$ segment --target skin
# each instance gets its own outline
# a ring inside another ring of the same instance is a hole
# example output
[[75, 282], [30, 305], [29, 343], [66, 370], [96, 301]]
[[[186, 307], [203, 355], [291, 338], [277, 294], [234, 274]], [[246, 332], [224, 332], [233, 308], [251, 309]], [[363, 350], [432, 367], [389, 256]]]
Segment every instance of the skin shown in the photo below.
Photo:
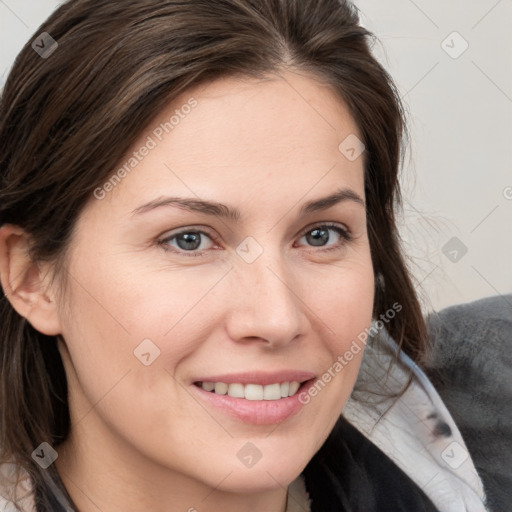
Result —
[[[142, 132], [132, 150], [140, 148], [155, 127], [193, 96], [198, 104], [103, 200], [92, 198], [79, 217], [66, 261], [55, 282], [49, 281], [53, 268], [31, 263], [25, 253], [26, 235], [14, 225], [0, 229], [1, 282], [13, 306], [40, 331], [57, 336], [70, 390], [71, 437], [58, 448], [57, 468], [67, 489], [81, 511], [120, 511], [131, 510], [220, 512], [285, 511], [287, 486], [297, 477], [328, 436], [355, 383], [363, 352], [359, 352], [299, 413], [276, 425], [245, 424], [198, 400], [190, 392], [192, 377], [241, 371], [293, 369], [311, 371], [319, 378], [371, 322], [374, 282], [364, 206], [348, 199], [324, 211], [297, 218], [302, 203], [331, 194], [338, 188], [349, 188], [364, 200], [363, 158], [349, 161], [337, 148], [349, 134], [361, 135], [346, 106], [332, 89], [310, 76], [287, 71], [264, 80], [226, 78], [187, 90]], [[131, 211], [164, 195], [213, 199], [241, 210], [240, 222], [164, 206], [136, 216]], [[175, 240], [167, 242], [168, 251], [157, 241], [183, 231], [206, 230], [195, 258]], [[326, 221], [349, 230], [353, 239], [345, 241], [330, 228], [324, 246], [305, 235]], [[160, 349], [161, 354], [147, 367], [134, 356], [134, 349], [147, 337]], [[253, 237], [264, 252], [249, 264], [235, 250], [246, 237]], [[244, 467], [236, 453], [249, 441], [261, 452], [261, 459], [251, 468]]]

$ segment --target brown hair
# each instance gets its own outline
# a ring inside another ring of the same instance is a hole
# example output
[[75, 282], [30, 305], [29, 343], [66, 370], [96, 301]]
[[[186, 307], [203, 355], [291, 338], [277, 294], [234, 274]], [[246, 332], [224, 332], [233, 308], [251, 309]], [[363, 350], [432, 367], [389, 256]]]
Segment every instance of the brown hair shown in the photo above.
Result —
[[[403, 309], [386, 327], [401, 348], [417, 362], [425, 350], [426, 330], [421, 310], [402, 255], [395, 223], [395, 209], [400, 203], [398, 176], [407, 134], [403, 107], [392, 79], [371, 54], [373, 35], [359, 25], [358, 10], [346, 0], [72, 0], [60, 6], [35, 33], [48, 32], [58, 43], [57, 49], [44, 59], [27, 43], [18, 56], [6, 82], [0, 105], [0, 226], [7, 222], [24, 228], [32, 237], [31, 255], [35, 261], [63, 261], [78, 215], [96, 187], [105, 182], [146, 125], [174, 98], [190, 86], [224, 76], [237, 75], [258, 77], [287, 68], [308, 72], [332, 86], [348, 106], [365, 143], [364, 164], [369, 239], [376, 278], [374, 313], [376, 317], [397, 302]], [[39, 333], [15, 311], [3, 293], [0, 305], [0, 355], [1, 461], [12, 460], [28, 471], [41, 507], [45, 510], [45, 480], [54, 469], [42, 470], [30, 454], [44, 440], [55, 446], [67, 438], [70, 427], [65, 376], [55, 338]]]

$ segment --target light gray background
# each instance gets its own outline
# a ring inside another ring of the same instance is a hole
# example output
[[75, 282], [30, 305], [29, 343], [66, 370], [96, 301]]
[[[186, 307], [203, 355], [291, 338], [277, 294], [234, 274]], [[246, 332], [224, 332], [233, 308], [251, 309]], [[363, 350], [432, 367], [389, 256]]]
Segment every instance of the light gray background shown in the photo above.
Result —
[[[374, 53], [395, 79], [407, 109], [411, 141], [402, 179], [405, 200], [401, 231], [425, 309], [436, 309], [490, 295], [511, 293], [512, 289], [512, 107], [512, 0], [356, 0], [362, 23], [378, 37]], [[39, 25], [61, 3], [54, 0], [0, 0], [0, 88], [4, 82], [15, 57], [25, 42], [36, 37]], [[457, 238], [454, 246], [445, 246], [453, 237]], [[461, 244], [468, 249], [462, 257]], [[468, 49], [458, 55], [467, 43]]]

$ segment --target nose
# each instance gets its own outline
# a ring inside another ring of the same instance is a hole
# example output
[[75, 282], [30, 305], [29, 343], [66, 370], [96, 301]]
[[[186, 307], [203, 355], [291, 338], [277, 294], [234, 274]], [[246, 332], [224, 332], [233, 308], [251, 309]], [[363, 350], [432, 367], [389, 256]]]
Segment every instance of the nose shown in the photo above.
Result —
[[246, 343], [251, 341], [257, 343], [265, 343], [267, 348], [275, 349], [291, 342], [304, 332], [306, 318], [304, 314], [305, 302], [302, 296], [303, 288], [280, 256], [270, 257], [267, 250], [257, 260], [251, 263], [240, 262], [235, 267], [232, 277], [235, 281], [233, 293], [229, 302], [230, 310], [227, 314], [227, 328], [229, 336], [233, 340]]

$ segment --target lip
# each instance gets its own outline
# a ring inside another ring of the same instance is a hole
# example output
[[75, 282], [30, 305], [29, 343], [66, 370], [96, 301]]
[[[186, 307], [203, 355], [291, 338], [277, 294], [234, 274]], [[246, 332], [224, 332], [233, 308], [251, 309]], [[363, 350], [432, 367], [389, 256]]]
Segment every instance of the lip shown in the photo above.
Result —
[[[301, 410], [304, 404], [299, 401], [299, 395], [315, 383], [314, 373], [292, 371], [290, 372], [268, 373], [257, 372], [240, 374], [220, 375], [194, 380], [190, 387], [195, 395], [209, 408], [220, 412], [243, 423], [255, 425], [268, 425], [281, 423], [294, 416]], [[298, 390], [293, 396], [274, 400], [248, 400], [241, 398], [235, 398], [228, 395], [220, 395], [205, 390], [193, 383], [206, 381], [211, 382], [218, 382], [247, 384], [251, 383], [263, 385], [294, 380], [302, 383]]]
[[228, 384], [232, 383], [268, 385], [270, 384], [294, 381], [301, 382], [314, 378], [315, 374], [311, 372], [294, 370], [282, 370], [284, 371], [272, 372], [266, 372], [256, 371], [233, 374], [229, 374], [208, 376], [202, 376], [197, 378], [193, 378], [191, 382], [222, 382]]

